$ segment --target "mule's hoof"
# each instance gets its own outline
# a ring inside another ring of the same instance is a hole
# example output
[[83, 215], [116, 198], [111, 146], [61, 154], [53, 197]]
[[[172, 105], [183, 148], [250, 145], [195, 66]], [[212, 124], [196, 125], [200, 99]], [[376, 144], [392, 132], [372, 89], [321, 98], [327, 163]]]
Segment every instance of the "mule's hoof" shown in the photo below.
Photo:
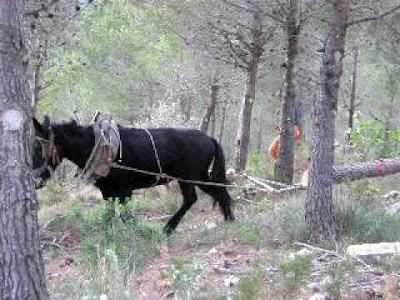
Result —
[[171, 227], [167, 226], [166, 226], [163, 228], [163, 232], [168, 236], [170, 236], [173, 232], [174, 231]]
[[229, 222], [231, 222], [235, 221], [235, 216], [232, 214], [230, 214], [230, 216], [229, 214], [225, 220]]

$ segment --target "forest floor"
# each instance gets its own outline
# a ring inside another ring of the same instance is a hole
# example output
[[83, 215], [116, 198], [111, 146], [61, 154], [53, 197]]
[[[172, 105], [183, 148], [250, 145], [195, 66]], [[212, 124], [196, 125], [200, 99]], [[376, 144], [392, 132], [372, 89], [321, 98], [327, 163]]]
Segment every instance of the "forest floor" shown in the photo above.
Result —
[[[224, 223], [218, 209], [212, 209], [210, 200], [204, 194], [181, 222], [174, 234], [167, 238], [160, 233], [163, 225], [179, 203], [179, 195], [176, 191], [155, 189], [137, 193], [133, 198], [132, 210], [136, 225], [126, 231], [124, 222], [114, 221], [106, 228], [100, 223], [106, 209], [96, 193], [85, 191], [80, 194], [69, 193], [69, 199], [46, 204], [41, 213], [41, 228], [47, 276], [52, 299], [248, 299], [399, 299], [400, 257], [394, 256], [365, 262], [352, 259], [344, 255], [347, 245], [358, 242], [354, 236], [345, 236], [340, 243], [333, 245], [329, 243], [315, 247], [307, 244], [304, 218], [304, 191], [298, 195], [276, 199], [256, 197], [249, 202], [240, 193], [233, 193], [237, 221], [231, 224]], [[136, 237], [129, 241], [130, 233]], [[144, 226], [138, 229], [137, 221]], [[85, 218], [73, 219], [86, 214]]]

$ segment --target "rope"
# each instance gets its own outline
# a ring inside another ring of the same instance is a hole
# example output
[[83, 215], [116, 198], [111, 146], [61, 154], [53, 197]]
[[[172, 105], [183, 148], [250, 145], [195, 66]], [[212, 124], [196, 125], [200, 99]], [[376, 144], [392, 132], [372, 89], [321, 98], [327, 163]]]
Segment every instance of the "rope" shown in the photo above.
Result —
[[[82, 179], [84, 179], [86, 173], [90, 163], [93, 161], [93, 158], [100, 144], [101, 138], [99, 138], [96, 142], [89, 157], [86, 162], [85, 166], [80, 173], [78, 177]], [[101, 136], [105, 139], [104, 135], [102, 133]], [[102, 129], [101, 132], [103, 132]]]
[[[160, 160], [159, 157], [158, 151], [156, 147], [154, 139], [152, 135], [148, 129], [147, 128], [143, 128], [143, 129], [148, 135], [151, 141], [153, 148], [153, 149], [156, 159], [159, 171], [159, 174], [163, 174], [163, 173]], [[154, 185], [157, 185], [159, 182], [161, 178], [160, 176], [156, 176], [156, 183], [155, 181]]]
[[111, 166], [114, 168], [122, 169], [148, 175], [157, 176], [164, 179], [172, 180], [176, 180], [181, 182], [194, 184], [203, 185], [214, 186], [230, 188], [242, 188], [237, 185], [232, 185], [220, 183], [210, 182], [195, 180], [189, 180], [165, 174], [166, 173], [160, 173], [149, 171], [144, 170], [132, 167], [125, 166], [116, 164], [117, 163], [113, 163]]

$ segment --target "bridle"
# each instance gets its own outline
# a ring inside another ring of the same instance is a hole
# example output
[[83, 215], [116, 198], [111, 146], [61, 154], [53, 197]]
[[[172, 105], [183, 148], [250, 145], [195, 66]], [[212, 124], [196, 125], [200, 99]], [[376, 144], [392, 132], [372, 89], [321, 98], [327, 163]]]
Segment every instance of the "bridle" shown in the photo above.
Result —
[[41, 147], [41, 154], [44, 161], [42, 165], [34, 170], [34, 175], [38, 177], [42, 175], [45, 170], [49, 170], [51, 174], [54, 171], [49, 164], [50, 160], [53, 166], [58, 164], [61, 162], [59, 154], [57, 150], [57, 148], [54, 141], [54, 133], [50, 132], [49, 136], [49, 140], [41, 137], [37, 137], [36, 135], [36, 139], [39, 143]]

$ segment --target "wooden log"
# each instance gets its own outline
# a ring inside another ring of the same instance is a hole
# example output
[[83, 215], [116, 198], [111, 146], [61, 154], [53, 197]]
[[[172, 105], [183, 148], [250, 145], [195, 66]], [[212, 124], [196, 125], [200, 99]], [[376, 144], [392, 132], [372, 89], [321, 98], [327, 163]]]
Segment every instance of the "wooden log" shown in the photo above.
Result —
[[334, 172], [333, 179], [335, 184], [339, 184], [345, 182], [363, 179], [372, 177], [385, 176], [399, 172], [400, 172], [400, 156], [395, 158], [385, 159], [376, 160], [372, 162], [353, 164], [338, 167], [334, 167]]

